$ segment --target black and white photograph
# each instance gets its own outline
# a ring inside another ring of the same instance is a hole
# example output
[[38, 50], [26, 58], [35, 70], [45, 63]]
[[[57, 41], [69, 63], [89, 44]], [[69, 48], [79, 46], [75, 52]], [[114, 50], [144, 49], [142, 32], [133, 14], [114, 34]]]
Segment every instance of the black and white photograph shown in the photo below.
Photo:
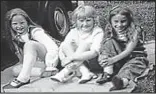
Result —
[[80, 0], [67, 0], [63, 1], [41, 0], [37, 0], [33, 1], [29, 0], [14, 1], [2, 0], [1, 3], [1, 93], [18, 92], [36, 92], [41, 93], [45, 92], [50, 93], [59, 92], [88, 93], [86, 92], [95, 93], [105, 92], [116, 93], [155, 93], [155, 72], [156, 68], [155, 63], [155, 0], [137, 0], [135, 1], [131, 0], [119, 1], [115, 0], [111, 1], [101, 0], [90, 1]]

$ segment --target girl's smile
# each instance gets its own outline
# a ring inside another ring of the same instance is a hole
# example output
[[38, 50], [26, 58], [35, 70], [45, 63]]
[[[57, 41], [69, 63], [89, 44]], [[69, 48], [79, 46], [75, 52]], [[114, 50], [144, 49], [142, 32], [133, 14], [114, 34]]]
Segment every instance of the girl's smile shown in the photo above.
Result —
[[92, 18], [81, 18], [77, 20], [77, 27], [81, 30], [85, 32], [87, 32], [91, 30], [93, 28], [94, 24], [94, 19]]
[[20, 33], [21, 34], [26, 32], [28, 28], [28, 24], [25, 18], [21, 15], [17, 15], [13, 17], [12, 20], [11, 25], [12, 29], [18, 33]]
[[127, 28], [128, 24], [128, 20], [126, 16], [124, 15], [118, 14], [116, 15], [111, 18], [111, 22], [112, 26], [117, 33], [122, 33], [122, 31], [123, 31]]

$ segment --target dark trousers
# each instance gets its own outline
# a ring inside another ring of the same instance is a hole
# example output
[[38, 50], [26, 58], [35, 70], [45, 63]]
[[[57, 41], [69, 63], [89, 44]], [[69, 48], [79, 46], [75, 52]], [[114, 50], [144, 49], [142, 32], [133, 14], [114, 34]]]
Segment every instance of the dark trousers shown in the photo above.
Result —
[[[147, 58], [142, 55], [138, 56], [136, 54], [136, 57], [132, 57], [131, 54], [130, 55], [119, 61], [114, 64], [114, 69], [113, 67], [114, 73], [114, 74], [119, 76], [123, 78], [127, 78], [133, 80], [137, 77], [141, 75], [145, 70], [147, 68], [148, 62]], [[109, 39], [103, 44], [103, 48], [101, 54], [102, 55], [107, 55], [108, 57], [112, 57], [117, 55], [121, 53], [125, 48], [125, 47], [124, 43], [122, 43], [112, 38], [110, 39]], [[101, 55], [100, 57], [102, 57]], [[101, 59], [102, 61], [102, 58]]]

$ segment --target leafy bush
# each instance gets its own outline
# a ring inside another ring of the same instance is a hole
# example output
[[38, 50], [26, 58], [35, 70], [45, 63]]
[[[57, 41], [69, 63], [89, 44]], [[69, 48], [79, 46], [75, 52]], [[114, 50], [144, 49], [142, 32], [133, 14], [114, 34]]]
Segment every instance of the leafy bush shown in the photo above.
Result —
[[100, 17], [100, 22], [103, 29], [104, 29], [104, 28], [107, 23], [107, 18], [109, 10], [113, 7], [119, 5], [123, 6], [127, 6], [129, 8], [133, 11], [134, 19], [137, 20], [138, 23], [142, 26], [144, 31], [145, 31], [146, 36], [145, 40], [150, 40], [155, 39], [155, 2], [139, 1], [85, 1], [86, 6], [87, 5], [90, 5], [96, 8], [97, 12]]

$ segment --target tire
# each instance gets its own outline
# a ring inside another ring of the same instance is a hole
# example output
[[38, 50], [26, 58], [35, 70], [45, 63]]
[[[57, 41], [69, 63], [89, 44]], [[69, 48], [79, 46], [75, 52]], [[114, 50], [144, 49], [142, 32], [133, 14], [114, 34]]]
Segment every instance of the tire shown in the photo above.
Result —
[[67, 10], [66, 10], [64, 5], [59, 1], [52, 1], [54, 2], [50, 2], [48, 6], [48, 16], [47, 14], [48, 18], [47, 16], [48, 20], [47, 20], [48, 22], [49, 34], [55, 38], [61, 41], [63, 40], [68, 32], [70, 27], [68, 26], [70, 26], [69, 19], [67, 12]]

